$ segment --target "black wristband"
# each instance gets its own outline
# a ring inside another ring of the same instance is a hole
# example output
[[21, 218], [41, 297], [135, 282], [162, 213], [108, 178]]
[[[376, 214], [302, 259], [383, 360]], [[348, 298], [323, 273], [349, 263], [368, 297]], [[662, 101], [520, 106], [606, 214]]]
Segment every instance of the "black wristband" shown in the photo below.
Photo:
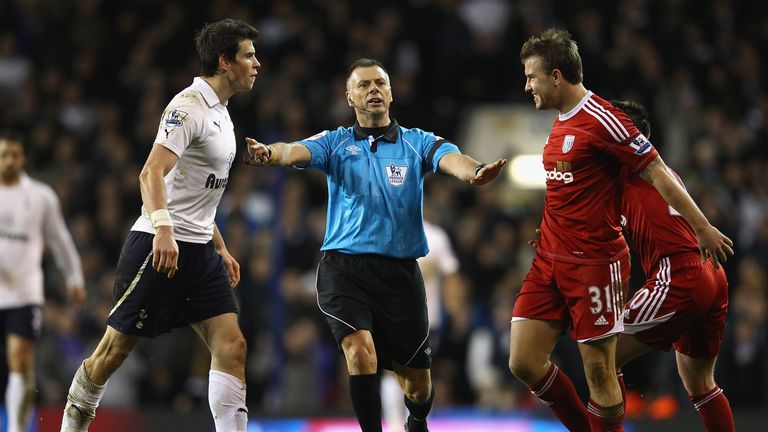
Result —
[[478, 175], [479, 171], [483, 169], [486, 165], [485, 163], [482, 163], [476, 167], [474, 172], [475, 178]]

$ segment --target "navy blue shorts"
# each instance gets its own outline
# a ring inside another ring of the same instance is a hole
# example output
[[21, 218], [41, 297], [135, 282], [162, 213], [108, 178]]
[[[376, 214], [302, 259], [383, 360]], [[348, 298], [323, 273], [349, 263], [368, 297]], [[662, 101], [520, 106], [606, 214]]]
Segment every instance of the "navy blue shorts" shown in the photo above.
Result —
[[318, 268], [317, 281], [318, 303], [339, 346], [345, 336], [358, 330], [365, 329], [371, 331], [376, 351], [379, 368], [392, 370], [391, 360], [412, 368], [426, 369], [431, 367], [431, 349], [429, 343], [429, 327], [424, 282], [416, 259], [399, 259], [376, 255], [350, 255], [328, 250], [323, 256]]
[[154, 234], [130, 231], [125, 242], [117, 265], [113, 295], [113, 306], [106, 323], [122, 333], [151, 338], [163, 333], [222, 314], [238, 311], [229, 278], [220, 255], [214, 250], [213, 242], [198, 244], [178, 241], [179, 253], [178, 270], [173, 278], [169, 279], [166, 274], [157, 273], [152, 267], [151, 250]]
[[24, 306], [0, 310], [0, 324], [5, 334], [13, 334], [18, 335], [30, 340], [34, 341], [40, 336], [42, 321], [42, 311], [40, 306], [33, 305]]

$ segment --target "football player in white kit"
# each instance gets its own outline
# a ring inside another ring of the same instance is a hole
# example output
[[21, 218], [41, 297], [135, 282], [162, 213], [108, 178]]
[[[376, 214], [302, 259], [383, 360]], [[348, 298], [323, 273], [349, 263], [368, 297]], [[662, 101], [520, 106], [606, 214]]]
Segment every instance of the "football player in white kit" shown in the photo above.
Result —
[[164, 111], [154, 145], [140, 175], [140, 185], [143, 204], [142, 213], [127, 236], [117, 265], [112, 309], [109, 314], [106, 332], [93, 354], [84, 361], [73, 377], [60, 430], [68, 432], [87, 431], [110, 377], [122, 363], [141, 337], [153, 337], [179, 327], [190, 325], [208, 346], [212, 357], [209, 375], [209, 403], [217, 432], [244, 432], [247, 427], [247, 414], [244, 364], [246, 353], [245, 341], [237, 321], [237, 308], [232, 290], [240, 280], [239, 265], [228, 251], [214, 221], [216, 210], [224, 190], [236, 151], [234, 127], [226, 107], [229, 98], [236, 93], [251, 90], [260, 65], [256, 57], [253, 42], [258, 39], [258, 30], [245, 23], [229, 18], [204, 26], [195, 39], [203, 75], [175, 96]]
[[[448, 234], [442, 227], [427, 220], [429, 207], [425, 205], [424, 209], [425, 213], [424, 228], [430, 252], [417, 260], [422, 273], [425, 287], [428, 311], [431, 344], [435, 344], [439, 338], [439, 334], [442, 329], [442, 317], [443, 313], [442, 292], [446, 286], [459, 284], [459, 262], [455, 254]], [[408, 415], [408, 411], [403, 403], [404, 392], [394, 373], [384, 372], [381, 378], [381, 389], [382, 413], [387, 425], [387, 429], [391, 432], [401, 431]]]
[[44, 244], [48, 245], [58, 269], [64, 277], [71, 302], [79, 308], [85, 300], [84, 280], [79, 256], [64, 221], [57, 196], [49, 186], [29, 177], [23, 170], [25, 156], [22, 136], [8, 134], [0, 137], [0, 327], [5, 332], [9, 373], [5, 396], [8, 425], [7, 432], [23, 432], [27, 430], [35, 400], [35, 340], [39, 336], [44, 298], [42, 260]]

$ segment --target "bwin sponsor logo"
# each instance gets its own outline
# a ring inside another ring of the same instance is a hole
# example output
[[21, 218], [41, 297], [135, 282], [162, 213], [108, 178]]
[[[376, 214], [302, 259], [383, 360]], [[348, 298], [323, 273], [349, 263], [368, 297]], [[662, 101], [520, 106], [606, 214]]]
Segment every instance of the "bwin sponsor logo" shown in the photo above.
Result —
[[224, 178], [216, 178], [214, 174], [210, 174], [207, 178], [205, 185], [205, 188], [212, 189], [221, 189], [226, 187], [228, 182], [228, 177]]
[[572, 172], [560, 172], [553, 168], [552, 170], [545, 170], [546, 176], [548, 180], [562, 181], [567, 184], [573, 182], [574, 178]]

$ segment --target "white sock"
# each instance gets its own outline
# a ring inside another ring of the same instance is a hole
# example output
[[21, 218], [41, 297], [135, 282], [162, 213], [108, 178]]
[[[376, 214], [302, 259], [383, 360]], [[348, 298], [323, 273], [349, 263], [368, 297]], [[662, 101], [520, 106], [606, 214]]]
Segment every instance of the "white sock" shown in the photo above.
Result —
[[62, 421], [61, 432], [86, 432], [91, 422], [95, 417], [95, 412], [105, 391], [107, 383], [103, 385], [98, 385], [92, 382], [87, 375], [84, 365], [85, 360], [76, 372], [71, 385], [69, 391]]
[[209, 404], [214, 420], [216, 432], [245, 432], [247, 428], [248, 414], [247, 408], [245, 403], [246, 387], [243, 381], [236, 377], [220, 371], [210, 370], [209, 375]]
[[395, 375], [391, 373], [384, 373], [381, 378], [381, 389], [382, 411], [383, 417], [387, 425], [387, 431], [396, 432], [402, 431], [406, 418], [407, 414], [405, 406], [403, 402], [404, 393]]
[[[16, 372], [10, 372], [8, 376], [8, 381], [5, 396], [5, 401], [7, 416], [8, 432], [26, 432], [27, 419], [23, 419], [23, 425], [20, 421], [20, 411], [26, 395], [23, 374]], [[24, 417], [29, 417], [28, 414]]]

